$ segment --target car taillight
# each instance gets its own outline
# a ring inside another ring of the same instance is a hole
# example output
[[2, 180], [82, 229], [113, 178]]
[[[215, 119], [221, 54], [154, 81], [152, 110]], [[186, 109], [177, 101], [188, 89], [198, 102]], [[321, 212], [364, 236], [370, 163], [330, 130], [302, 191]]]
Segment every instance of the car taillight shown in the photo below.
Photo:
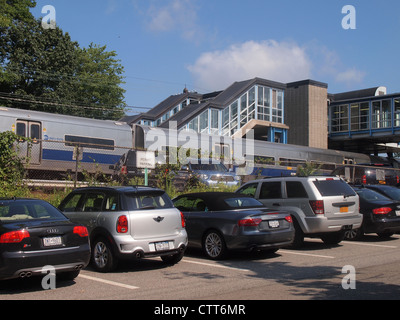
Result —
[[182, 228], [185, 228], [186, 225], [185, 218], [182, 212], [180, 212], [181, 220], [181, 224]]
[[262, 221], [262, 219], [260, 218], [249, 218], [247, 219], [242, 219], [238, 221], [238, 225], [241, 226], [258, 226]]
[[290, 215], [286, 215], [288, 216], [285, 216], [285, 220], [289, 222], [290, 223], [294, 222], [293, 221], [292, 217]]
[[118, 217], [117, 224], [117, 232], [120, 233], [127, 233], [128, 231], [128, 220], [126, 216], [125, 215], [121, 215], [123, 216]]
[[74, 235], [75, 234], [77, 234], [81, 237], [88, 237], [88, 231], [86, 227], [84, 226], [75, 226], [73, 230]]
[[312, 209], [315, 215], [316, 214], [324, 214], [324, 201], [322, 200], [310, 200], [309, 202]]
[[22, 241], [24, 239], [30, 237], [29, 232], [26, 230], [19, 230], [17, 231], [13, 231], [5, 233], [0, 236], [0, 243], [18, 243]]
[[396, 183], [399, 184], [400, 183], [400, 179], [399, 176], [396, 176]]
[[121, 174], [127, 174], [128, 173], [127, 166], [122, 166], [121, 169]]
[[362, 184], [365, 184], [363, 185], [367, 184], [367, 176], [365, 175], [363, 175], [362, 180]]
[[373, 212], [373, 214], [379, 215], [383, 214], [387, 214], [392, 211], [392, 209], [388, 207], [383, 207], [381, 208], [377, 208], [372, 210]]

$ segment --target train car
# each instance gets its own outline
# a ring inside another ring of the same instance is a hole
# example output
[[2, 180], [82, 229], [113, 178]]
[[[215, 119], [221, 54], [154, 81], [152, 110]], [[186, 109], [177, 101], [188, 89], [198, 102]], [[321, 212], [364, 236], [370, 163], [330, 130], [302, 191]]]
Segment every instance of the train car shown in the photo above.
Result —
[[[180, 147], [188, 149], [201, 150], [204, 159], [208, 155], [212, 155], [217, 160], [221, 159], [227, 167], [233, 167], [238, 174], [244, 176], [284, 176], [296, 174], [297, 166], [302, 166], [308, 163], [314, 164], [322, 174], [329, 174], [339, 165], [348, 164], [367, 163], [371, 161], [369, 155], [341, 151], [312, 148], [308, 147], [254, 140], [248, 135], [244, 138], [238, 139], [222, 136], [214, 136], [206, 134], [199, 134], [195, 132], [179, 131], [171, 129], [166, 129], [150, 127], [141, 125], [133, 125], [133, 138], [135, 147], [155, 151], [159, 161], [165, 161], [165, 157], [167, 146]], [[184, 160], [184, 157], [179, 160]]]
[[66, 172], [85, 171], [90, 173], [101, 172], [106, 174], [111, 173], [110, 166], [116, 163], [127, 150], [132, 148], [132, 130], [128, 124], [116, 121], [100, 120], [19, 109], [0, 107], [0, 131], [11, 131], [22, 137], [27, 137], [31, 139], [31, 147], [26, 143], [19, 143], [19, 154], [28, 159], [26, 165], [29, 169], [30, 177], [37, 178], [49, 177], [54, 179], [59, 173], [64, 177]]

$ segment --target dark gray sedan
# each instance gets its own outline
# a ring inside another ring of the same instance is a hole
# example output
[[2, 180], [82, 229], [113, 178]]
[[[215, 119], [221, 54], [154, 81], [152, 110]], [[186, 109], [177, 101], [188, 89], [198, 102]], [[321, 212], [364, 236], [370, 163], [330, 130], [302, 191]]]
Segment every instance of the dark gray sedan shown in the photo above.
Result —
[[202, 248], [207, 256], [212, 259], [222, 259], [229, 250], [267, 250], [273, 252], [292, 243], [294, 235], [294, 230], [291, 215], [286, 212], [268, 209], [262, 203], [250, 196], [235, 193], [215, 192], [205, 192], [180, 195], [173, 200], [175, 206], [183, 213], [186, 220], [186, 229], [188, 234], [189, 246]]

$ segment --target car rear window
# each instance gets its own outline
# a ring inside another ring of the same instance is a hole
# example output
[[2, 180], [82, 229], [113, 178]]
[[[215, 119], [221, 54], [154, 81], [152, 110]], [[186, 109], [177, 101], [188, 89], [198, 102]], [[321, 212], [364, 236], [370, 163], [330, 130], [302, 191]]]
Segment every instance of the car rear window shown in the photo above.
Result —
[[255, 199], [250, 197], [237, 197], [233, 198], [228, 198], [223, 201], [230, 207], [235, 208], [247, 208], [260, 207], [264, 207], [264, 205], [262, 203]]
[[25, 220], [40, 219], [67, 219], [64, 215], [51, 205], [44, 201], [39, 200], [35, 201], [30, 201], [18, 200], [16, 201], [0, 201], [0, 222], [12, 222]]
[[356, 194], [354, 190], [344, 181], [343, 180], [329, 179], [318, 179], [312, 182], [314, 183], [314, 184], [322, 196], [336, 196], [340, 195], [347, 196], [355, 196]]
[[156, 209], [174, 208], [172, 201], [166, 193], [126, 193], [127, 204], [128, 206], [128, 210], [135, 210]]

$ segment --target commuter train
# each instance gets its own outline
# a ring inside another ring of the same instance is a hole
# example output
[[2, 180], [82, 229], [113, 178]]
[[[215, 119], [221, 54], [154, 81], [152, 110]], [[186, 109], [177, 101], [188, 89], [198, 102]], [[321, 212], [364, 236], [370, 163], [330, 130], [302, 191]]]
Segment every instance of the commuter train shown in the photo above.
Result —
[[[31, 141], [31, 148], [26, 147], [26, 143], [19, 143], [19, 153], [28, 159], [26, 165], [29, 170], [31, 177], [41, 177], [46, 176], [54, 178], [56, 173], [62, 176], [69, 172], [84, 171], [92, 173], [97, 171], [107, 174], [113, 174], [112, 166], [117, 163], [123, 154], [132, 149], [149, 150], [154, 150], [159, 163], [164, 159], [167, 146], [197, 149], [208, 155], [221, 155], [227, 165], [236, 170], [238, 174], [248, 175], [275, 176], [285, 174], [290, 174], [296, 171], [296, 167], [306, 162], [314, 162], [327, 171], [331, 171], [338, 165], [347, 164], [370, 163], [370, 156], [361, 154], [273, 143], [253, 140], [248, 137], [241, 139], [233, 139], [228, 137], [199, 134], [192, 132], [150, 127], [135, 124], [131, 126], [124, 122], [105, 120], [100, 120], [35, 111], [0, 107], [0, 131], [12, 131], [21, 137], [29, 137]], [[241, 170], [245, 167], [253, 168], [251, 172]]]

